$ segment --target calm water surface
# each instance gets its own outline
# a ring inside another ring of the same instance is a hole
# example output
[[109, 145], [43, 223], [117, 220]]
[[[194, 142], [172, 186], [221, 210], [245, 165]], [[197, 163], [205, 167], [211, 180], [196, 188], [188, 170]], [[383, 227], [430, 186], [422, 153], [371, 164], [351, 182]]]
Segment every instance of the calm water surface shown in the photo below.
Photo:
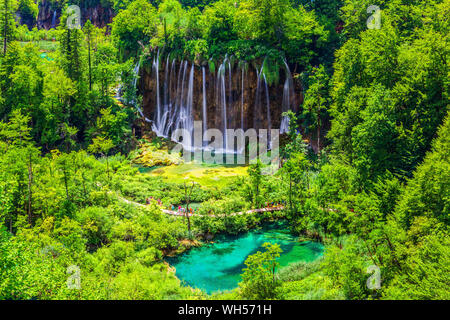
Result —
[[298, 242], [296, 237], [290, 233], [288, 225], [284, 220], [279, 222], [267, 223], [263, 224], [260, 229], [254, 229], [236, 236], [224, 235], [215, 236], [214, 243], [205, 245], [201, 247], [192, 249], [180, 255], [166, 259], [170, 264], [176, 268], [176, 276], [190, 286], [202, 289], [209, 293], [216, 291], [236, 288], [241, 280], [240, 275], [245, 266], [244, 261], [250, 255], [263, 250], [262, 244], [266, 242], [278, 243], [283, 251], [279, 259], [280, 266], [286, 266], [290, 263], [300, 261], [313, 261], [322, 255], [323, 251], [323, 247], [320, 243], [312, 242]]

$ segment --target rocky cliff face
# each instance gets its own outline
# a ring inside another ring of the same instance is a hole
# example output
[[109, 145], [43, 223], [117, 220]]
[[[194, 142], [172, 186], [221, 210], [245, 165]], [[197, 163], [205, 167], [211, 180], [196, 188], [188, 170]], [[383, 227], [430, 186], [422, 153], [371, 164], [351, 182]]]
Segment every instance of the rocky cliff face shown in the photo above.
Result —
[[[29, 17], [22, 17], [18, 14], [21, 23], [27, 25], [31, 30], [35, 25], [39, 29], [49, 29], [58, 26], [60, 22], [61, 12], [62, 8], [58, 2], [51, 2], [47, 0], [41, 0], [39, 4], [39, 12], [36, 20], [34, 20]], [[112, 8], [103, 7], [99, 4], [91, 6], [80, 7], [81, 11], [81, 24], [83, 25], [89, 19], [96, 27], [104, 27], [111, 23], [115, 14]]]
[[[38, 29], [49, 29], [58, 25], [59, 23], [59, 19], [61, 15], [61, 9], [57, 7], [57, 3], [51, 3], [50, 1], [42, 0], [38, 7], [39, 11], [38, 13], [37, 20], [33, 22], [32, 27], [37, 26]], [[52, 22], [55, 24], [52, 26]], [[28, 23], [26, 24], [30, 27]]]
[[88, 20], [89, 20], [96, 26], [101, 28], [106, 27], [111, 23], [113, 18], [115, 14], [112, 8], [105, 8], [100, 5], [94, 6], [96, 7], [81, 8], [82, 16], [81, 22], [84, 26], [84, 23]]
[[[286, 90], [286, 80], [290, 73], [281, 69], [279, 83], [266, 86], [264, 78], [254, 66], [250, 64], [244, 68], [236, 63], [232, 64], [224, 63], [225, 67], [221, 71], [218, 66], [212, 73], [207, 66], [194, 65], [193, 70], [191, 62], [170, 61], [160, 61], [156, 69], [156, 62], [148, 61], [142, 69], [138, 86], [143, 98], [143, 110], [148, 119], [157, 119], [159, 95], [160, 117], [167, 111], [169, 119], [172, 112], [179, 112], [180, 106], [187, 105], [189, 110], [190, 100], [193, 120], [206, 122], [207, 128], [217, 128], [223, 132], [225, 122], [228, 129], [237, 129], [242, 128], [246, 130], [250, 128], [261, 129], [277, 129], [281, 127], [282, 113], [286, 108], [296, 111], [297, 107], [302, 101], [302, 89], [300, 84], [291, 79]], [[205, 108], [207, 113], [206, 120], [203, 115]]]

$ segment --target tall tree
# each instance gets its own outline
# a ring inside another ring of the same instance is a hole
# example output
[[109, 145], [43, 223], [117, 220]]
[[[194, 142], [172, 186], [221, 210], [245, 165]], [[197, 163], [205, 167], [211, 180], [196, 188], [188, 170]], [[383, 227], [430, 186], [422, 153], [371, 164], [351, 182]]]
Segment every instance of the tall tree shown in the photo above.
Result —
[[267, 242], [263, 244], [264, 252], [259, 251], [256, 253], [248, 257], [245, 262], [246, 268], [243, 269], [242, 280], [239, 284], [242, 297], [248, 299], [274, 299], [276, 296], [276, 289], [280, 284], [276, 277], [276, 269], [279, 264], [277, 259], [282, 251], [279, 245]]
[[263, 180], [262, 169], [262, 164], [259, 158], [258, 158], [256, 162], [250, 165], [248, 169], [248, 175], [249, 175], [253, 193], [254, 197], [254, 200], [253, 198], [255, 208], [259, 208], [262, 201], [261, 202], [260, 192], [261, 184]]
[[88, 66], [89, 86], [89, 90], [92, 90], [92, 66], [91, 55], [92, 43], [92, 39], [94, 28], [94, 27], [90, 21], [91, 20], [87, 20], [84, 26], [84, 30], [86, 37], [86, 41], [88, 48]]
[[6, 53], [8, 43], [12, 41], [14, 37], [16, 25], [15, 27], [15, 14], [17, 10], [17, 0], [0, 0], [0, 22], [1, 36], [3, 40], [3, 55], [7, 54]]
[[328, 86], [329, 78], [322, 64], [318, 67], [313, 69], [313, 73], [310, 78], [310, 85], [305, 95], [303, 115], [307, 120], [310, 129], [316, 129], [317, 149], [319, 155], [320, 153], [320, 144], [321, 128], [323, 124], [323, 119], [327, 116], [326, 112], [329, 103]]
[[191, 236], [191, 225], [189, 213], [189, 206], [191, 199], [192, 192], [195, 186], [195, 182], [193, 180], [190, 188], [189, 190], [189, 186], [184, 181], [184, 189], [185, 201], [186, 205], [185, 216], [187, 220], [188, 230], [189, 236]]

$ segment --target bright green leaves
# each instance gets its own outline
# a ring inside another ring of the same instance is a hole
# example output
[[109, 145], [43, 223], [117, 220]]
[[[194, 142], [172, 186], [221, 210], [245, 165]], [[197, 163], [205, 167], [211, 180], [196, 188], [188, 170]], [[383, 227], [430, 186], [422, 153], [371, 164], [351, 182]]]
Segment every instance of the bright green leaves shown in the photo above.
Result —
[[263, 247], [266, 251], [260, 251], [248, 257], [245, 262], [246, 268], [244, 268], [242, 276], [242, 281], [239, 285], [241, 290], [240, 295], [245, 299], [272, 299], [276, 298], [276, 290], [279, 284], [275, 276], [276, 269], [278, 265], [277, 259], [282, 251], [278, 244], [264, 243]]
[[157, 19], [156, 9], [147, 1], [143, 0], [136, 0], [129, 4], [127, 8], [119, 12], [113, 21], [111, 34], [117, 43], [121, 53], [126, 57], [133, 56], [137, 53], [139, 47], [139, 43], [147, 43], [156, 31]]

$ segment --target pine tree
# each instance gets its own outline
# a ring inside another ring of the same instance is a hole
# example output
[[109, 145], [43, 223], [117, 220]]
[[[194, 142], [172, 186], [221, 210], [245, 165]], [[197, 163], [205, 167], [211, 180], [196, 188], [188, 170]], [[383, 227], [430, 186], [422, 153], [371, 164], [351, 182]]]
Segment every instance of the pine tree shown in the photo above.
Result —
[[67, 25], [67, 15], [66, 11], [61, 18], [61, 22], [60, 26], [64, 31], [61, 36], [60, 46], [60, 50], [63, 57], [63, 67], [65, 72], [69, 78], [73, 81], [81, 81], [83, 73], [82, 62], [82, 47], [83, 33], [80, 29], [76, 28], [69, 28]]
[[17, 0], [0, 0], [0, 23], [1, 37], [3, 41], [3, 55], [6, 55], [7, 47], [8, 43], [12, 41], [14, 37], [16, 28], [15, 18], [15, 13], [17, 10]]
[[86, 36], [86, 40], [88, 47], [88, 60], [89, 80], [89, 90], [92, 90], [92, 66], [91, 57], [92, 43], [92, 39], [94, 28], [93, 24], [88, 19], [85, 24], [84, 29]]
[[310, 123], [309, 128], [312, 129], [316, 129], [317, 149], [320, 155], [320, 144], [321, 128], [323, 124], [323, 120], [326, 116], [329, 103], [328, 87], [329, 78], [322, 64], [318, 68], [314, 68], [313, 73], [310, 78], [311, 83], [306, 93], [305, 97], [303, 114], [304, 118], [308, 119]]

